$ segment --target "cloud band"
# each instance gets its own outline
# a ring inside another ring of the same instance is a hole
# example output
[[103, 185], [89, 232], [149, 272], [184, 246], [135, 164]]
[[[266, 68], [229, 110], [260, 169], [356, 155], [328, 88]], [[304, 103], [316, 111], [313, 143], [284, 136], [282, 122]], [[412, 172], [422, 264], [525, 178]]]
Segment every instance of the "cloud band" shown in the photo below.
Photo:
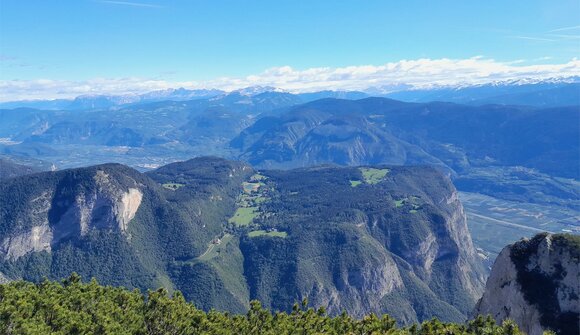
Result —
[[423, 88], [462, 85], [472, 85], [511, 80], [539, 80], [565, 77], [580, 76], [580, 60], [575, 58], [566, 63], [550, 64], [522, 65], [522, 61], [508, 62], [501, 62], [482, 57], [473, 57], [466, 59], [429, 59], [403, 60], [382, 65], [365, 65], [336, 68], [324, 67], [299, 70], [286, 66], [267, 69], [261, 73], [239, 78], [224, 77], [204, 82], [190, 81], [176, 82], [135, 77], [108, 79], [104, 78], [76, 81], [42, 79], [34, 80], [0, 80], [0, 101], [13, 101], [17, 100], [71, 98], [86, 94], [139, 94], [155, 90], [183, 87], [190, 89], [214, 88], [228, 91], [254, 85], [273, 86], [292, 92], [305, 92], [323, 90], [364, 90], [372, 88], [379, 88], [385, 90], [395, 90], [399, 87]]

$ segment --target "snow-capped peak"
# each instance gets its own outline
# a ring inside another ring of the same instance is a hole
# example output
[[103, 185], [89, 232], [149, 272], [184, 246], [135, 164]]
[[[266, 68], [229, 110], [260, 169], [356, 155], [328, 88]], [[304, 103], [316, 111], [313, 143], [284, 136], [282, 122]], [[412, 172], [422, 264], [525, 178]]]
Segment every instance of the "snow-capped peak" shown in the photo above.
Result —
[[267, 92], [287, 93], [288, 92], [282, 89], [270, 86], [251, 86], [249, 87], [248, 87], [232, 91], [232, 92], [229, 93], [237, 93], [241, 95], [248, 96], [252, 96]]

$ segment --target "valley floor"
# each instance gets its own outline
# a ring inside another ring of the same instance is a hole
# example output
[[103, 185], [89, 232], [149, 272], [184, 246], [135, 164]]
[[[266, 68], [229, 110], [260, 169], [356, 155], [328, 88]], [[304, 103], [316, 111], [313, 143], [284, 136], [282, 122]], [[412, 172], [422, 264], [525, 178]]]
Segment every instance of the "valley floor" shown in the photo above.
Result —
[[468, 219], [468, 225], [474, 244], [481, 255], [486, 257], [486, 264], [489, 268], [503, 247], [524, 237], [531, 237], [540, 232], [562, 233], [563, 232], [580, 233], [580, 212], [566, 207], [542, 205], [509, 201], [488, 196], [477, 193], [460, 192], [460, 198], [465, 208]]

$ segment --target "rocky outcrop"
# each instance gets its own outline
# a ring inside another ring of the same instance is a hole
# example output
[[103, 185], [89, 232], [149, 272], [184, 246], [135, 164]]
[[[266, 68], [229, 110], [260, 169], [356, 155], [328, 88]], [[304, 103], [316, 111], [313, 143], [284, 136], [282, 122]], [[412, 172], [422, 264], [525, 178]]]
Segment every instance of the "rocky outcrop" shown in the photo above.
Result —
[[127, 230], [129, 222], [135, 215], [141, 203], [143, 196], [142, 192], [136, 188], [129, 188], [127, 191], [110, 188], [102, 188], [93, 192], [79, 194], [61, 217], [58, 223], [54, 227], [55, 231], [55, 242], [73, 233], [77, 233], [84, 237], [91, 229], [115, 230], [125, 234]]
[[441, 207], [448, 212], [448, 218], [445, 222], [445, 228], [444, 233], [437, 236], [441, 246], [437, 255], [438, 259], [454, 254], [458, 255], [455, 264], [457, 272], [460, 275], [459, 280], [464, 289], [472, 296], [479, 296], [482, 292], [483, 284], [485, 280], [484, 274], [480, 271], [475, 271], [480, 268], [474, 264], [479, 264], [480, 260], [477, 254], [467, 226], [467, 218], [464, 208], [459, 199], [458, 193], [453, 186], [453, 190], [449, 197], [445, 197], [446, 206]]
[[475, 308], [474, 314], [490, 314], [499, 322], [509, 318], [514, 320], [524, 332], [530, 335], [540, 335], [546, 330], [552, 330], [559, 334], [578, 334], [580, 327], [579, 319], [580, 307], [580, 276], [579, 271], [580, 249], [580, 237], [566, 234], [553, 235], [549, 234], [540, 234], [531, 239], [525, 239], [504, 248], [496, 260], [487, 283], [485, 292]]
[[11, 280], [7, 277], [1, 272], [0, 273], [0, 284], [5, 284], [10, 282]]
[[[382, 310], [381, 301], [387, 296], [395, 291], [400, 291], [406, 289], [397, 265], [390, 254], [373, 238], [361, 233], [361, 240], [355, 242], [350, 246], [357, 255], [358, 262], [349, 263], [346, 258], [353, 255], [344, 255], [338, 250], [333, 252], [339, 260], [339, 266], [326, 273], [318, 273], [318, 277], [313, 280], [306, 278], [301, 278], [302, 294], [308, 297], [314, 306], [327, 306], [329, 314], [339, 314], [344, 310], [348, 310], [358, 317], [362, 317], [365, 311], [380, 312]], [[311, 260], [304, 261], [298, 260], [298, 267], [305, 272], [313, 265]], [[371, 250], [372, 257], [363, 254], [363, 250]], [[324, 285], [326, 276], [326, 282], [332, 285]]]
[[133, 179], [129, 184], [136, 187], [128, 187], [119, 183], [102, 169], [97, 168], [93, 175], [91, 183], [74, 194], [72, 199], [62, 190], [55, 188], [42, 189], [40, 194], [31, 194], [27, 206], [27, 210], [23, 211], [20, 218], [16, 220], [17, 224], [15, 231], [5, 236], [0, 243], [0, 257], [11, 260], [15, 260], [29, 253], [45, 251], [50, 253], [54, 245], [67, 238], [86, 235], [91, 229], [96, 229], [120, 232], [129, 238], [127, 231], [129, 223], [135, 216], [143, 198], [143, 194]]
[[30, 230], [10, 237], [6, 237], [2, 242], [0, 246], [0, 251], [4, 256], [6, 258], [11, 259], [16, 259], [30, 252], [35, 252], [46, 251], [51, 252], [52, 232], [48, 225], [33, 226]]

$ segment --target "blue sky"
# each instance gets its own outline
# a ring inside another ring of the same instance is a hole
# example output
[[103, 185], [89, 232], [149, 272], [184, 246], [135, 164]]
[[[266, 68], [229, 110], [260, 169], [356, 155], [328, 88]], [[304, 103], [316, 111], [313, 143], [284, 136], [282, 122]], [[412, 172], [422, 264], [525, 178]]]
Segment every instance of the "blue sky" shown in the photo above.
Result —
[[287, 0], [241, 1], [207, 0], [171, 1], [151, 0], [127, 1], [83, 0], [57, 1], [0, 0], [0, 79], [3, 83], [32, 81], [84, 83], [88, 85], [99, 78], [118, 82], [123, 78], [197, 85], [216, 82], [216, 78], [242, 78], [261, 74], [268, 69], [290, 67], [294, 70], [304, 71], [314, 68], [343, 68], [368, 65], [379, 66], [404, 60], [481, 59], [511, 66], [524, 66], [550, 64], [565, 64], [580, 56], [580, 2], [576, 0], [526, 1], [376, 1], [372, 0], [344, 1]]

